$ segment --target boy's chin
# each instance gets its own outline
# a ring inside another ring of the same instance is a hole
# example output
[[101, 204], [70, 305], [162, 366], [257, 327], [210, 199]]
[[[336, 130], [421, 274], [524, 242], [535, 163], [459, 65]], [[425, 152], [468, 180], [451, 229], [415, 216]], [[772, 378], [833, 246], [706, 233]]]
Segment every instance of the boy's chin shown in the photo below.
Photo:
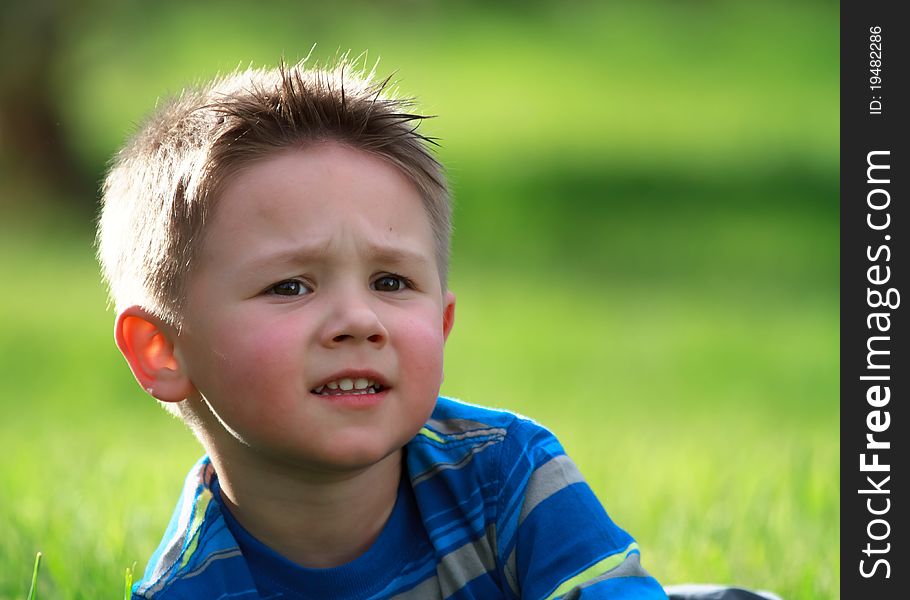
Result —
[[404, 443], [392, 445], [370, 445], [362, 442], [358, 444], [351, 444], [331, 449], [322, 456], [320, 462], [328, 469], [351, 472], [364, 470], [374, 466], [394, 460], [399, 457]]
[[322, 448], [299, 448], [291, 449], [272, 457], [277, 462], [297, 468], [302, 472], [330, 475], [353, 475], [380, 465], [391, 467], [392, 463], [400, 459], [402, 448], [406, 442], [400, 444], [380, 443], [369, 444], [367, 440], [360, 439], [346, 443], [342, 440]]

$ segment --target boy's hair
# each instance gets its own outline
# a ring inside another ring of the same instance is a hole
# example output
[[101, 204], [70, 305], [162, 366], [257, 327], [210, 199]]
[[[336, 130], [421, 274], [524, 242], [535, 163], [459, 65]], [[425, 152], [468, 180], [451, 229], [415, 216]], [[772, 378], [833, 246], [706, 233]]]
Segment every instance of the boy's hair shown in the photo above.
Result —
[[434, 140], [416, 132], [417, 125], [427, 117], [409, 112], [414, 101], [392, 96], [388, 79], [378, 81], [343, 58], [333, 69], [306, 69], [302, 62], [269, 70], [251, 69], [222, 77], [201, 88], [185, 91], [158, 110], [115, 157], [103, 186], [102, 208], [97, 231], [98, 255], [113, 303], [119, 309], [136, 303], [171, 325], [180, 329], [185, 286], [220, 191], [238, 170], [283, 150], [331, 139], [379, 156], [400, 169], [420, 191], [434, 234], [436, 260], [442, 285], [446, 287], [451, 221], [450, 199], [442, 168], [428, 150]]

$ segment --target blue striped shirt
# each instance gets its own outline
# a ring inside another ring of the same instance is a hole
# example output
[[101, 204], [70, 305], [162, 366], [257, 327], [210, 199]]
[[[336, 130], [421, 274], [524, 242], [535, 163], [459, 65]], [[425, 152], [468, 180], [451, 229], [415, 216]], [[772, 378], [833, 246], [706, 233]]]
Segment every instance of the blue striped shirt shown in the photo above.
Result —
[[133, 599], [188, 599], [251, 600], [256, 598], [373, 600], [498, 599], [574, 600], [667, 598], [660, 585], [641, 568], [638, 547], [632, 537], [613, 523], [555, 437], [533, 421], [511, 413], [479, 407], [440, 397], [430, 420], [404, 449], [406, 470], [393, 512], [373, 546], [353, 562], [331, 569], [307, 569], [291, 563], [255, 539], [236, 522], [219, 499], [217, 477], [207, 456], [190, 471], [180, 500], [160, 546], [150, 560], [143, 579], [133, 588]]

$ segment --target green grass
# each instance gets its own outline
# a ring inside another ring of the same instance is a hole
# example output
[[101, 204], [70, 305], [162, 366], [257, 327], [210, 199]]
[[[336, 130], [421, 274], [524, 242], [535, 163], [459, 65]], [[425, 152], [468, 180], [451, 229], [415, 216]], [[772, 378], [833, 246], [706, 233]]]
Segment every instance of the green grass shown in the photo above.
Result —
[[40, 551], [36, 555], [32, 578], [31, 583], [28, 594], [28, 600], [35, 600], [35, 596], [37, 584], [37, 580], [41, 562], [42, 555]]

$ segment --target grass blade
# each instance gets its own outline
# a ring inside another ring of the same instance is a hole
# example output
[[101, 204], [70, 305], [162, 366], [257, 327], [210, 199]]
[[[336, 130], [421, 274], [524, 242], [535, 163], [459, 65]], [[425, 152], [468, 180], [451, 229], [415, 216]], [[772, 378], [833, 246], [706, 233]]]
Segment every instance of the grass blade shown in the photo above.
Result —
[[36, 555], [32, 578], [31, 585], [27, 598], [29, 600], [35, 600], [36, 591], [37, 585], [37, 579], [41, 561], [42, 554], [39, 550]]
[[125, 581], [124, 596], [124, 600], [131, 600], [131, 589], [133, 581], [133, 572], [136, 566], [135, 561], [132, 566], [126, 568], [125, 573]]

